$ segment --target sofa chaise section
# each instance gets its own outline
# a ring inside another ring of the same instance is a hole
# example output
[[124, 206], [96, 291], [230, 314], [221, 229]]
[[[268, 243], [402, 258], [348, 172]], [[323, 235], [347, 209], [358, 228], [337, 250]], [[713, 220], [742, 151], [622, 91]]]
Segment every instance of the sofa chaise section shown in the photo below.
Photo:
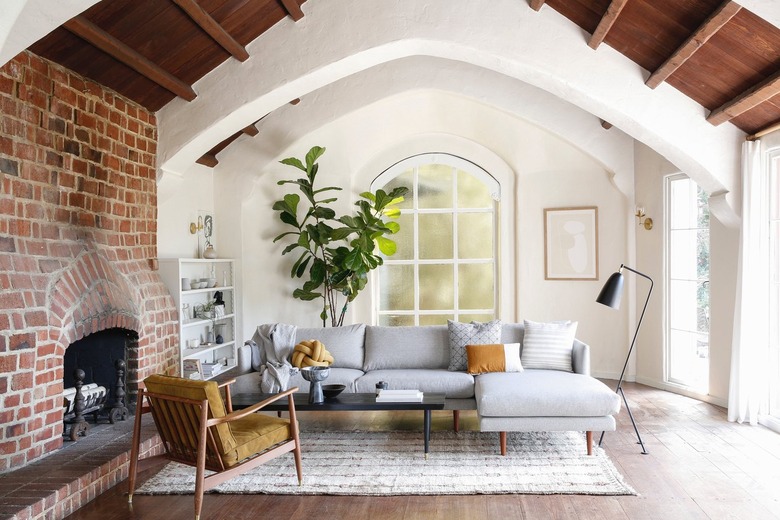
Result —
[[592, 453], [592, 431], [613, 431], [617, 427], [613, 415], [619, 411], [620, 403], [618, 395], [601, 382], [585, 374], [543, 369], [527, 369], [519, 373], [492, 373], [479, 375], [475, 379], [475, 391], [480, 431], [500, 432], [500, 447], [502, 455], [506, 455], [506, 431], [586, 431], [588, 455]]

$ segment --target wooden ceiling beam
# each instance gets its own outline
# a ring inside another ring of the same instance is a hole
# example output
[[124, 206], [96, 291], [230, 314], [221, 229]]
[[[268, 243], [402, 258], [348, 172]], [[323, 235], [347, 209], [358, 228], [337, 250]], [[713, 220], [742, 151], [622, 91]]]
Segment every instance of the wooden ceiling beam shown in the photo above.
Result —
[[78, 16], [62, 24], [64, 28], [104, 52], [176, 95], [188, 101], [194, 100], [197, 95], [190, 85], [182, 81], [149, 60], [130, 47], [109, 34], [82, 16]]
[[207, 12], [194, 0], [173, 0], [181, 9], [219, 45], [239, 61], [244, 61], [248, 59], [249, 55], [245, 48], [238, 42]]
[[252, 124], [242, 129], [242, 133], [253, 137], [254, 136], [258, 135], [259, 131], [255, 125], [255, 123]]
[[625, 5], [628, 0], [612, 0], [605, 14], [600, 21], [588, 44], [591, 48], [596, 49], [603, 42], [611, 28], [612, 28]]
[[727, 0], [717, 8], [689, 38], [645, 81], [647, 86], [654, 89], [664, 81], [680, 67], [714, 35], [740, 11], [742, 7], [731, 0]]
[[722, 123], [730, 120], [742, 114], [777, 95], [780, 94], [780, 71], [765, 80], [744, 92], [732, 100], [724, 104], [720, 107], [712, 111], [707, 117], [707, 121], [716, 126]]
[[218, 165], [218, 160], [215, 155], [208, 153], [202, 156], [196, 160], [196, 163], [212, 168]]
[[195, 161], [198, 163], [212, 168], [216, 166], [218, 163], [217, 155], [231, 144], [243, 134], [253, 137], [259, 134], [259, 131], [255, 125], [263, 118], [260, 119], [245, 127], [241, 130], [231, 135], [219, 143], [198, 159]]
[[280, 0], [281, 4], [287, 12], [290, 17], [296, 22], [303, 18], [304, 14], [297, 0]]
[[546, 0], [530, 0], [530, 6], [533, 10], [538, 11], [540, 10], [543, 5], [544, 5]]

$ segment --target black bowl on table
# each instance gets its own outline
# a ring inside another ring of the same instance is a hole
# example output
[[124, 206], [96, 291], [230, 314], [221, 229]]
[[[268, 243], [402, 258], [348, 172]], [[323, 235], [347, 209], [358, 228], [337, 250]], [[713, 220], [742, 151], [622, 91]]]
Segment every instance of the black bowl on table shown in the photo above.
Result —
[[340, 394], [345, 388], [345, 385], [341, 384], [328, 384], [326, 385], [322, 385], [323, 394], [326, 399], [333, 398]]

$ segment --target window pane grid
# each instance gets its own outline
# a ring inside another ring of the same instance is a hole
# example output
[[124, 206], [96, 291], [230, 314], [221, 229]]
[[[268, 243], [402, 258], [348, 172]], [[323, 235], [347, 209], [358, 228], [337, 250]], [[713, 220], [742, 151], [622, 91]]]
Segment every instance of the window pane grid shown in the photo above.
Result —
[[[375, 310], [378, 323], [388, 325], [412, 324], [416, 325], [443, 322], [438, 318], [458, 319], [461, 315], [495, 317], [496, 286], [495, 235], [495, 204], [491, 190], [495, 188], [484, 183], [484, 176], [473, 175], [459, 168], [442, 164], [421, 164], [408, 169], [388, 183], [386, 190], [398, 185], [411, 184], [411, 204], [403, 203], [400, 216], [407, 219], [410, 226], [402, 227], [402, 233], [411, 226], [414, 236], [411, 240], [411, 258], [405, 255], [384, 258], [384, 266], [377, 271], [380, 280], [378, 304]], [[405, 266], [412, 269], [414, 283], [412, 288], [397, 277], [390, 279], [391, 269], [401, 269]], [[389, 293], [411, 291], [411, 309], [402, 304], [405, 298]], [[461, 182], [467, 187], [468, 193], [460, 194]], [[475, 291], [471, 291], [474, 280], [481, 282]], [[473, 305], [472, 292], [482, 304]], [[459, 284], [468, 282], [468, 290]], [[484, 303], [490, 303], [491, 307], [484, 308]], [[489, 217], [479, 221], [481, 215]], [[450, 193], [444, 193], [447, 185]]]

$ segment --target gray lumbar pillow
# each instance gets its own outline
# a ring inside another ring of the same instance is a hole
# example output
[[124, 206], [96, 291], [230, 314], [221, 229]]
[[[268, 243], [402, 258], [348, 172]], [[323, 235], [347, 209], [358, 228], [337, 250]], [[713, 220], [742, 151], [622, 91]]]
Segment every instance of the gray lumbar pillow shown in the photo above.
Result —
[[472, 321], [471, 323], [464, 323], [448, 320], [448, 325], [450, 349], [450, 362], [448, 368], [451, 371], [466, 371], [468, 364], [468, 360], [466, 352], [466, 345], [475, 345], [496, 344], [500, 343], [502, 324], [500, 320], [495, 320], [485, 323], [480, 323]]

